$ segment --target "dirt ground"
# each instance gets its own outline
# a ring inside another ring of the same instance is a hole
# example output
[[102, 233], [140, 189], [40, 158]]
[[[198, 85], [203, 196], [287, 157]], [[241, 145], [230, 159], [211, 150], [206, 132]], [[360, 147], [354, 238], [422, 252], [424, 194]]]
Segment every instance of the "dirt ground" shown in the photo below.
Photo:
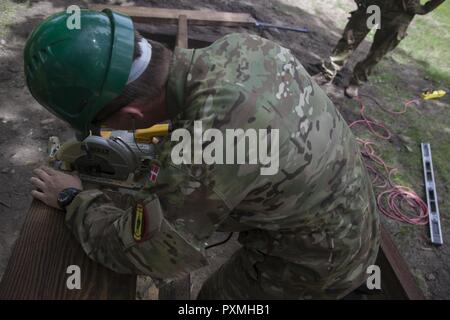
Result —
[[[24, 82], [22, 52], [26, 38], [36, 24], [51, 13], [62, 10], [72, 4], [85, 5], [89, 2], [121, 4], [128, 1], [36, 1], [6, 0], [7, 11], [0, 14], [4, 24], [0, 24], [0, 145], [2, 151], [0, 155], [0, 276], [2, 275], [15, 241], [18, 236], [31, 200], [29, 179], [32, 170], [44, 162], [48, 136], [57, 135], [64, 140], [72, 135], [67, 125], [54, 117], [35, 102], [29, 93]], [[238, 1], [224, 0], [186, 0], [144, 1], [138, 0], [127, 4], [173, 8], [196, 9], [208, 9], [251, 13], [257, 20], [274, 23], [306, 27], [312, 32], [305, 34], [274, 30], [259, 32], [253, 29], [233, 28], [196, 28], [207, 33], [225, 34], [231, 32], [251, 32], [262, 35], [291, 49], [309, 71], [314, 72], [313, 66], [328, 55], [339, 38], [349, 12], [355, 6], [352, 0], [303, 1], [297, 0]], [[383, 218], [383, 222], [390, 231], [414, 274], [419, 285], [429, 299], [450, 299], [450, 250], [447, 244], [437, 249], [429, 244], [426, 227], [408, 226]], [[382, 87], [388, 82], [383, 77], [385, 70], [395, 75], [396, 89], [414, 96], [424, 88], [436, 86], [436, 82], [425, 75], [420, 61], [408, 60], [408, 65], [400, 64], [389, 56], [376, 69], [371, 83], [363, 87], [363, 93], [369, 94], [383, 103], [391, 101]], [[342, 81], [339, 86], [328, 85], [324, 89], [349, 122], [357, 118], [357, 105], [344, 97], [342, 93], [342, 86], [347, 80], [354, 64], [363, 57], [370, 47], [370, 41], [365, 41], [342, 73]], [[224, 261], [238, 246], [235, 237], [226, 245], [208, 251], [211, 266], [193, 273], [193, 292], [195, 297], [203, 280]], [[404, 165], [399, 168], [412, 176], [406, 180], [423, 196], [420, 156], [410, 156], [416, 163], [410, 166]], [[440, 115], [439, 111], [449, 107], [449, 97], [436, 102], [429, 102], [421, 111], [423, 116]], [[404, 152], [404, 139], [393, 139], [382, 146], [387, 156], [397, 152]], [[447, 197], [449, 176], [445, 175], [437, 186], [443, 208], [448, 209], [449, 203]], [[137, 298], [155, 298], [155, 292], [151, 282], [142, 279]], [[450, 225], [449, 216], [446, 212], [442, 218], [444, 243], [450, 243], [448, 232]], [[227, 236], [222, 234], [215, 234], [210, 244]], [[407, 126], [409, 120], [405, 118], [398, 126]], [[368, 108], [377, 108], [372, 102], [367, 101]], [[394, 129], [394, 138], [400, 135]], [[414, 144], [414, 153], [418, 150]]]

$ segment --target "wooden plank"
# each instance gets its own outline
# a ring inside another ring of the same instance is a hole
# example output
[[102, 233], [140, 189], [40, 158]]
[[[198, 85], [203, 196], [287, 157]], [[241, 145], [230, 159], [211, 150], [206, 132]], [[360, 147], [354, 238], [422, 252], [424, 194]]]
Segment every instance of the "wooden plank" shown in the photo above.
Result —
[[159, 300], [190, 300], [191, 295], [190, 294], [191, 281], [190, 280], [190, 274], [180, 279], [175, 280], [160, 288], [159, 291]]
[[[154, 25], [143, 23], [136, 23], [135, 26], [138, 31], [146, 38], [163, 43], [167, 45], [172, 49], [176, 46], [176, 39], [178, 31], [177, 26], [167, 25]], [[189, 31], [188, 36], [188, 48], [201, 48], [209, 46], [213, 42], [220, 38], [222, 35], [210, 35], [197, 32], [193, 31]]]
[[[32, 203], [20, 235], [16, 243], [0, 285], [0, 299], [134, 299], [136, 290], [136, 277], [129, 275], [120, 275], [96, 263], [86, 255], [79, 244], [65, 225], [62, 212], [51, 208], [38, 201], [34, 200]], [[67, 290], [66, 282], [69, 275], [66, 272], [69, 265], [79, 265], [81, 272], [81, 290]]]
[[179, 17], [178, 24], [177, 43], [177, 47], [183, 48], [187, 48], [188, 46], [188, 24], [186, 15], [180, 15]]
[[137, 21], [150, 22], [172, 23], [177, 24], [179, 16], [185, 15], [192, 25], [210, 25], [233, 26], [254, 26], [256, 21], [250, 14], [244, 13], [222, 12], [207, 10], [187, 10], [171, 9], [147, 7], [131, 6], [119, 6], [95, 4], [90, 6], [91, 9], [100, 11], [106, 8], [125, 14]]
[[386, 293], [387, 298], [395, 299], [424, 300], [425, 296], [419, 287], [418, 287], [414, 278], [406, 263], [394, 243], [387, 230], [381, 225], [381, 243], [380, 252], [376, 264], [381, 268], [382, 286], [383, 293]]

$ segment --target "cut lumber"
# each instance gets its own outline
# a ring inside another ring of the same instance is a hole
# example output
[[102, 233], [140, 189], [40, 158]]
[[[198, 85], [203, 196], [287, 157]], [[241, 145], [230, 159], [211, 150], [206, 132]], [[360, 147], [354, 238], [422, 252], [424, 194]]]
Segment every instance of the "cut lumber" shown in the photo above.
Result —
[[[138, 31], [146, 38], [163, 43], [167, 45], [172, 49], [176, 46], [176, 37], [178, 33], [178, 28], [174, 25], [155, 25], [143, 23], [136, 23], [135, 26]], [[209, 46], [213, 42], [220, 38], [222, 35], [211, 35], [193, 31], [191, 30], [188, 34], [188, 48], [201, 48]]]
[[100, 11], [106, 8], [125, 14], [137, 21], [150, 22], [173, 23], [177, 24], [179, 16], [184, 15], [188, 19], [190, 24], [195, 25], [210, 25], [233, 26], [255, 26], [256, 21], [250, 14], [244, 13], [222, 12], [207, 10], [183, 10], [133, 6], [120, 6], [95, 4], [88, 7], [91, 9]]
[[184, 48], [188, 48], [188, 24], [186, 15], [180, 15], [178, 22], [177, 44], [177, 47]]
[[[41, 202], [33, 200], [19, 237], [16, 243], [0, 284], [0, 299], [134, 299], [136, 288], [136, 276], [118, 274], [98, 264], [89, 258], [64, 223], [63, 213], [47, 206]], [[68, 289], [66, 284], [69, 276], [66, 269], [72, 265], [77, 265], [80, 269], [81, 289]]]
[[387, 230], [381, 225], [381, 242], [380, 251], [376, 263], [380, 267], [381, 275], [382, 290], [388, 299], [424, 300], [425, 298], [423, 293], [417, 285], [413, 276], [405, 261], [398, 250]]

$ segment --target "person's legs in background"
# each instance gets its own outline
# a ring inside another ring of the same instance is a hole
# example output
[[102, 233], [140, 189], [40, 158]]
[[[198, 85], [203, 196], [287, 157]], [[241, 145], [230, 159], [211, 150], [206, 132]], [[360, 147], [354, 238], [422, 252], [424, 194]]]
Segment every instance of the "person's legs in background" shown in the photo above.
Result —
[[368, 54], [365, 59], [357, 63], [353, 71], [353, 75], [345, 92], [347, 96], [352, 97], [352, 98], [358, 96], [358, 88], [362, 83], [367, 81], [370, 74], [377, 63], [388, 53], [398, 46], [401, 41], [406, 35], [406, 31], [414, 16], [405, 13], [397, 12], [393, 13], [383, 12], [381, 22], [381, 28], [376, 31], [372, 45]]
[[367, 26], [367, 19], [369, 16], [366, 12], [366, 7], [361, 5], [356, 10], [352, 12], [348, 22], [344, 30], [342, 38], [338, 42], [331, 55], [328, 59], [322, 62], [323, 75], [325, 76], [326, 81], [332, 81], [338, 71], [342, 69], [351, 55], [364, 39], [366, 37], [370, 30]]

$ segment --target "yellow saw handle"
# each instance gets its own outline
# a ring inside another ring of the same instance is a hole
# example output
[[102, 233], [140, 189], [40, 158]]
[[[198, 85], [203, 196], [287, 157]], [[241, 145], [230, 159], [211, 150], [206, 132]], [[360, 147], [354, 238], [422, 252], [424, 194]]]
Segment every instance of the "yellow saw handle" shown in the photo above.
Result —
[[[152, 143], [153, 138], [156, 137], [161, 136], [165, 136], [169, 134], [169, 124], [158, 124], [151, 127], [143, 129], [139, 129], [135, 131], [134, 136], [136, 142], [139, 143], [149, 144]], [[101, 130], [100, 134], [103, 138], [107, 139], [111, 137], [112, 131], [110, 130]]]
[[165, 136], [169, 134], [169, 124], [158, 124], [148, 128], [135, 130], [135, 139], [137, 143], [152, 143], [152, 139], [155, 137], [161, 136]]

